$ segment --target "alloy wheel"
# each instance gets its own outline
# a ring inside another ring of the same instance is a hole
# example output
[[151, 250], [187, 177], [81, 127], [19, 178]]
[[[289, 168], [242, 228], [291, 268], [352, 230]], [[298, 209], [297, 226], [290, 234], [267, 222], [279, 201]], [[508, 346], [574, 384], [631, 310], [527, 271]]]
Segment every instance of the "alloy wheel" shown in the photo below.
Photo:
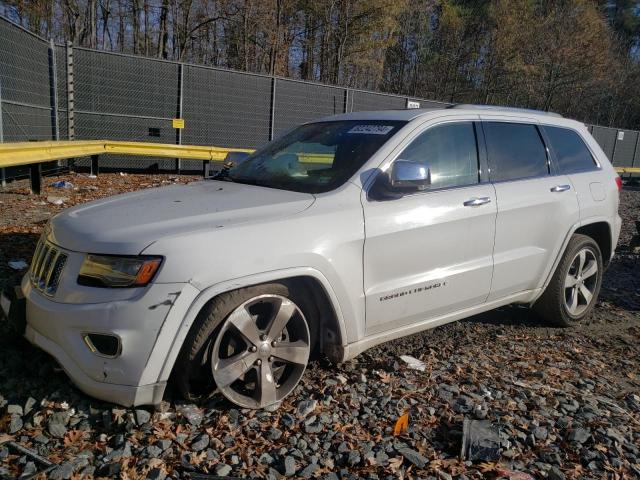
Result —
[[238, 306], [225, 320], [213, 346], [211, 360], [212, 373], [217, 387], [225, 397], [239, 406], [247, 408], [263, 408], [278, 402], [284, 398], [295, 388], [302, 376], [307, 365], [311, 349], [309, 329], [305, 318], [300, 308], [288, 298], [278, 295], [267, 294], [255, 297]]
[[591, 249], [587, 248], [582, 248], [575, 256], [571, 263], [565, 279], [564, 287], [565, 291], [565, 305], [569, 314], [574, 317], [578, 317], [587, 310], [593, 299], [598, 283], [598, 262], [595, 255]]

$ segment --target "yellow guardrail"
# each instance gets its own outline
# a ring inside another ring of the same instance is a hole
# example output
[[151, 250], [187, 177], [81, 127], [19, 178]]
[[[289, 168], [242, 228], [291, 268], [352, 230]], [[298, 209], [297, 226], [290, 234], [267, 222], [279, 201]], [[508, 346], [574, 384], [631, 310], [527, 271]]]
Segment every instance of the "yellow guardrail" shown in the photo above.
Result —
[[188, 159], [192, 160], [217, 161], [223, 160], [229, 152], [253, 152], [253, 149], [228, 148], [201, 146], [162, 144], [143, 142], [134, 142], [103, 140], [92, 140], [90, 141], [53, 141], [4, 143], [0, 144], [0, 167], [6, 167], [31, 164], [63, 159], [108, 154], [115, 154]]
[[640, 168], [636, 167], [616, 167], [616, 172], [621, 174], [628, 173], [640, 173]]
[[[7, 167], [33, 164], [62, 159], [113, 154], [170, 158], [178, 158], [191, 160], [214, 161], [223, 161], [229, 152], [245, 152], [250, 153], [255, 150], [250, 149], [187, 145], [160, 144], [156, 143], [103, 140], [90, 140], [88, 141], [52, 141], [4, 143], [0, 144], [0, 167]], [[333, 154], [321, 154], [299, 153], [299, 160], [304, 163], [311, 163], [330, 164], [333, 159]], [[616, 171], [621, 174], [628, 173], [640, 173], [640, 168], [634, 167], [617, 167]]]

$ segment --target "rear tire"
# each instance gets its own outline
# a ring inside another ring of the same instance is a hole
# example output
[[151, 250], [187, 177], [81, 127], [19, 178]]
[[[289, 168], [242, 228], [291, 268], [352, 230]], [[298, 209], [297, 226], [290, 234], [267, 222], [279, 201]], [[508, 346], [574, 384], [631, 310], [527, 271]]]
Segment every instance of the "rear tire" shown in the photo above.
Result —
[[[174, 368], [173, 381], [185, 399], [195, 402], [206, 400], [218, 390], [228, 399], [239, 406], [246, 408], [262, 408], [279, 402], [293, 390], [302, 377], [317, 337], [315, 316], [316, 308], [305, 290], [299, 290], [285, 283], [270, 283], [240, 289], [219, 295], [210, 301], [198, 315], [185, 341]], [[276, 318], [280, 319], [280, 327], [276, 326]]]
[[590, 237], [575, 233], [570, 240], [551, 280], [544, 292], [534, 305], [534, 309], [545, 322], [558, 327], [569, 327], [584, 324], [595, 306], [601, 286], [603, 273], [603, 264], [601, 251], [597, 243]]

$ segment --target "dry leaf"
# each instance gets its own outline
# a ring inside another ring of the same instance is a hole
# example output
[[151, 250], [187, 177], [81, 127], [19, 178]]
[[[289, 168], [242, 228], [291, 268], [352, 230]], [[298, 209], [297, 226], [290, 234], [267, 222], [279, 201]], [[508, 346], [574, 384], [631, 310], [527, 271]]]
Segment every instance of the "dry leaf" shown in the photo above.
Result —
[[76, 443], [83, 438], [84, 434], [84, 432], [79, 430], [71, 430], [69, 431], [68, 431], [64, 438], [64, 444], [67, 448], [68, 447]]
[[394, 429], [394, 436], [398, 436], [406, 432], [408, 428], [409, 422], [409, 411], [407, 411], [401, 416], [400, 416], [396, 422]]

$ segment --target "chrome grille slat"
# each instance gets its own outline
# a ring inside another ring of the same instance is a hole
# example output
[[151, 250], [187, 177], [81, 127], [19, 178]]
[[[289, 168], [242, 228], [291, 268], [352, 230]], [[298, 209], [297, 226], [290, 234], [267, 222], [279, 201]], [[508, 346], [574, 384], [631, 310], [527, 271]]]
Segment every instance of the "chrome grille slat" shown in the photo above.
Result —
[[45, 245], [41, 254], [41, 258], [40, 258], [38, 270], [36, 274], [36, 280], [37, 280], [39, 284], [41, 280], [44, 272], [44, 267], [46, 263], [49, 253], [51, 249], [50, 249], [49, 245]]
[[36, 248], [33, 259], [31, 269], [31, 278], [33, 281], [36, 277], [40, 264], [40, 259], [43, 252], [44, 242], [41, 238]]
[[67, 259], [67, 254], [56, 246], [47, 241], [43, 237], [39, 241], [33, 256], [30, 277], [31, 282], [33, 286], [47, 296], [53, 296], [57, 290]]

